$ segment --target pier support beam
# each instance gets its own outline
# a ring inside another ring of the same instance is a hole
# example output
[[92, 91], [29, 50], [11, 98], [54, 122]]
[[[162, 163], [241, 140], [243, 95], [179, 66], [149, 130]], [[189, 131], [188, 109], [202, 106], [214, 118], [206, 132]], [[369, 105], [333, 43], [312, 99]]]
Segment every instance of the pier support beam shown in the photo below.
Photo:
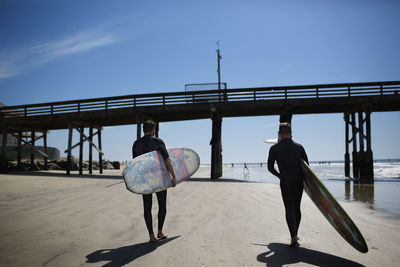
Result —
[[0, 159], [0, 172], [3, 173], [7, 173], [8, 169], [8, 163], [6, 146], [7, 144], [7, 127], [2, 127], [2, 143]]
[[48, 170], [48, 161], [47, 144], [47, 132], [46, 129], [43, 133], [43, 147], [45, 156], [44, 157], [44, 163], [45, 167], [44, 165], [45, 170]]
[[137, 140], [141, 138], [141, 127], [142, 129], [141, 124], [140, 122], [137, 122]]
[[350, 163], [349, 144], [350, 143], [349, 136], [349, 127], [350, 121], [349, 114], [345, 113], [344, 115], [345, 125], [345, 150], [344, 161], [344, 165], [345, 177], [350, 177]]
[[366, 110], [366, 139], [367, 143], [366, 158], [366, 174], [368, 178], [369, 176], [369, 183], [373, 183], [374, 179], [374, 178], [373, 157], [371, 137], [371, 114], [370, 110]]
[[351, 115], [352, 136], [352, 139], [351, 139], [353, 147], [352, 154], [352, 159], [353, 173], [353, 177], [354, 179], [358, 179], [359, 177], [359, 165], [357, 149], [357, 132], [358, 130], [356, 126], [356, 114], [353, 112]]
[[[70, 154], [69, 151], [72, 151], [75, 147], [79, 146], [80, 150], [79, 151], [79, 174], [81, 175], [83, 171], [83, 148], [85, 140], [89, 143], [89, 173], [92, 174], [93, 166], [93, 147], [99, 152], [99, 165], [100, 173], [102, 173], [102, 159], [103, 153], [101, 149], [101, 126], [96, 133], [92, 133], [94, 128], [92, 125], [89, 129], [89, 137], [85, 135], [84, 130], [84, 126], [76, 127], [76, 131], [80, 134], [80, 141], [74, 145], [72, 145], [72, 134], [74, 126], [71, 122], [70, 126], [69, 138], [68, 149], [64, 152]], [[95, 135], [98, 135], [99, 140], [99, 144], [100, 145], [96, 146], [93, 141]], [[69, 161], [70, 163], [70, 158]], [[68, 170], [67, 173], [68, 175]]]
[[[374, 183], [373, 162], [373, 157], [371, 147], [371, 134], [370, 117], [370, 113], [368, 110], [364, 112], [360, 110], [358, 114], [359, 118], [359, 139], [360, 143], [359, 160], [359, 175], [360, 183]], [[364, 147], [364, 141], [367, 144]], [[365, 117], [364, 119], [363, 113], [365, 113]], [[364, 123], [365, 127], [365, 134], [364, 131]]]
[[34, 129], [31, 133], [31, 159], [30, 170], [34, 170], [34, 164], [35, 156], [34, 158], [35, 144], [35, 133]]
[[[101, 133], [102, 129], [101, 126], [99, 129], [98, 127], [98, 147], [101, 152], [102, 150]], [[101, 175], [103, 172], [103, 166], [102, 153], [99, 152], [99, 171]]]
[[18, 142], [17, 149], [17, 170], [21, 170], [22, 168], [21, 160], [22, 158], [22, 131], [20, 131], [22, 130], [18, 131], [18, 138], [17, 136], [18, 141], [16, 142]]
[[286, 111], [280, 114], [280, 123], [282, 123], [286, 122], [291, 124], [292, 117], [293, 115], [290, 111], [286, 110]]
[[89, 169], [88, 167], [89, 174], [92, 174], [93, 170], [93, 144], [92, 146], [93, 138], [93, 127], [90, 127], [89, 130]]
[[156, 124], [155, 129], [156, 127], [155, 132], [155, 137], [159, 137], [159, 122], [156, 122]]
[[66, 174], [69, 175], [70, 175], [71, 168], [71, 164], [72, 146], [72, 142], [73, 130], [73, 126], [71, 122], [69, 124], [68, 141], [67, 158]]
[[222, 175], [222, 146], [221, 137], [222, 119], [218, 113], [214, 111], [213, 110], [211, 114], [212, 124], [212, 138], [210, 142], [211, 148], [211, 179], [216, 179], [221, 177]]
[[80, 136], [79, 153], [79, 175], [82, 175], [83, 173], [83, 151], [84, 135], [84, 128], [85, 127], [81, 126], [80, 131]]
[[[349, 144], [352, 143], [352, 158], [353, 174], [353, 178], [358, 180], [361, 183], [373, 183], [374, 179], [373, 168], [373, 155], [371, 147], [371, 133], [370, 116], [370, 112], [367, 107], [366, 111], [360, 110], [357, 112], [345, 113], [344, 118], [346, 126], [346, 138], [345, 169], [345, 176], [348, 177], [350, 176], [350, 169]], [[353, 138], [349, 139], [349, 126], [353, 127], [352, 128], [352, 137]], [[357, 152], [357, 135], [358, 137], [358, 146], [359, 150]], [[358, 120], [356, 120], [356, 115], [358, 115]]]
[[139, 114], [136, 115], [137, 132], [137, 140], [141, 138], [141, 119]]

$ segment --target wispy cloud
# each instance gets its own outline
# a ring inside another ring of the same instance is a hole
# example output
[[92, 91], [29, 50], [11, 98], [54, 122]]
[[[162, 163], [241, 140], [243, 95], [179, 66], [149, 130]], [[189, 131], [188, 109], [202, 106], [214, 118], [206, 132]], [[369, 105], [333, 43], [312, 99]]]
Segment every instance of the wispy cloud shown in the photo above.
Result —
[[25, 72], [33, 68], [58, 59], [67, 56], [91, 50], [117, 42], [117, 38], [111, 34], [104, 33], [94, 30], [90, 31], [84, 31], [54, 41], [32, 44], [28, 46], [10, 49], [11, 48], [0, 50], [0, 79], [8, 78]]

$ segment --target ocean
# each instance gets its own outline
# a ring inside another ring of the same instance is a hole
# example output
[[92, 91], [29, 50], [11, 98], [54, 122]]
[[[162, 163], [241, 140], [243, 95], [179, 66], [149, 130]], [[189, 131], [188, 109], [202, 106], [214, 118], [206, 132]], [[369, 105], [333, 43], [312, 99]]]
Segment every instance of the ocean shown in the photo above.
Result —
[[[310, 162], [310, 166], [334, 197], [339, 200], [346, 201], [356, 201], [364, 203], [370, 209], [382, 210], [394, 214], [393, 218], [400, 219], [400, 158], [393, 160], [374, 160], [374, 184], [359, 184], [355, 182], [349, 182], [344, 175], [344, 161], [318, 162]], [[243, 181], [279, 184], [279, 180], [268, 171], [266, 163], [246, 163], [247, 169], [244, 167], [244, 163], [236, 163], [232, 164], [224, 164], [223, 178]], [[349, 171], [352, 175], [352, 170]]]

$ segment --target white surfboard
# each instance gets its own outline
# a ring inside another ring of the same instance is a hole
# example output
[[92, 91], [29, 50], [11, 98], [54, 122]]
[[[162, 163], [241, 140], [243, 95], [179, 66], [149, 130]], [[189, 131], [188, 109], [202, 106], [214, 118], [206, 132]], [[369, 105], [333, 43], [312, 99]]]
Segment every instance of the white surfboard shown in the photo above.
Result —
[[[148, 194], [158, 192], [166, 189], [172, 186], [172, 182], [170, 174], [166, 167], [162, 156], [160, 152], [156, 150], [137, 157], [127, 164], [122, 173], [124, 179], [128, 190], [134, 193], [141, 194]], [[200, 159], [198, 155], [194, 150], [187, 148], [170, 148], [168, 151], [176, 176], [177, 184], [189, 178], [198, 170], [200, 163]]]
[[271, 139], [265, 139], [264, 141], [265, 143], [274, 144], [278, 142], [278, 138], [273, 138]]

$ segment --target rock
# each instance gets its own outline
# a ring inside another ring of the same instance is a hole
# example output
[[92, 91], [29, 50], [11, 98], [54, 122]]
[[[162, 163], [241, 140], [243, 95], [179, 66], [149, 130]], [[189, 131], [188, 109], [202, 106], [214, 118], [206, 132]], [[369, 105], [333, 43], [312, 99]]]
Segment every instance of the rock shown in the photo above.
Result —
[[36, 171], [41, 170], [41, 166], [39, 162], [34, 162], [33, 169], [32, 170]]
[[62, 169], [58, 164], [54, 163], [49, 163], [48, 166], [48, 170], [62, 170]]
[[114, 167], [111, 163], [112, 162], [107, 161], [105, 162], [103, 162], [103, 169], [107, 169], [111, 170], [115, 168]]
[[[75, 158], [71, 158], [71, 166], [70, 170], [77, 171], [75, 170], [79, 170], [78, 162]], [[67, 168], [67, 160], [62, 160], [57, 163], [60, 167], [62, 170], [66, 170]]]
[[120, 162], [118, 161], [113, 161], [111, 164], [113, 165], [114, 169], [118, 169], [119, 171], [120, 167]]
[[28, 171], [30, 167], [30, 163], [26, 162], [27, 161], [23, 161], [21, 162], [21, 166], [20, 170], [23, 171]]
[[[67, 158], [62, 158], [58, 161], [52, 160], [48, 162], [48, 170], [66, 170], [67, 164]], [[120, 169], [121, 165], [119, 161], [110, 161], [106, 160], [108, 161], [103, 161], [103, 169], [113, 170], [114, 169]], [[44, 161], [39, 160], [34, 162], [33, 170], [46, 170], [44, 163]], [[71, 160], [71, 166], [70, 170], [75, 171], [79, 170], [79, 159], [72, 157]], [[31, 170], [30, 165], [30, 161], [24, 159], [21, 163], [21, 171], [27, 171]], [[8, 161], [8, 171], [18, 171], [17, 161]], [[89, 167], [89, 161], [82, 161], [82, 167], [83, 171], [88, 171]], [[99, 170], [99, 162], [94, 160], [92, 166], [93, 170]]]
[[8, 164], [8, 171], [17, 171], [17, 162], [13, 161], [9, 161]]

